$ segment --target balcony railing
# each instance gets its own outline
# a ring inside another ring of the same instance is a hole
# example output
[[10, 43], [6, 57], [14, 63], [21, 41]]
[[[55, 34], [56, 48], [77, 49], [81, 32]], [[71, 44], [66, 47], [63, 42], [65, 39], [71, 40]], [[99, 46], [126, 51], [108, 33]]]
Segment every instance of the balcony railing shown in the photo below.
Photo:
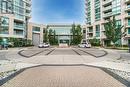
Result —
[[103, 2], [103, 6], [104, 5], [108, 4], [112, 2], [112, 0], [107, 0]]
[[130, 10], [130, 5], [128, 5], [125, 10], [128, 11]]
[[24, 25], [20, 25], [14, 24], [14, 28], [17, 29], [24, 30]]
[[125, 0], [125, 3], [130, 3], [130, 0]]
[[107, 11], [113, 8], [112, 7], [111, 5], [107, 7], [105, 7], [104, 6], [103, 11]]
[[111, 12], [104, 14], [104, 17], [109, 17], [113, 15], [112, 12]]

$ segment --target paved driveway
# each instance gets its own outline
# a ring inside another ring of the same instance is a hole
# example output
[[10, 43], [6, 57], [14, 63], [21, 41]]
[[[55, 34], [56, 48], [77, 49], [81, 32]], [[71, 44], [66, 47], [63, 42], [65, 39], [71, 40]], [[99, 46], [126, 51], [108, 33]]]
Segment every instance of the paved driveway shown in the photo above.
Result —
[[[2, 86], [3, 87], [125, 87], [125, 86], [109, 75], [103, 71], [97, 68], [87, 67], [80, 66], [74, 67], [70, 66], [66, 67], [64, 66], [60, 66], [61, 65], [88, 64], [86, 63], [100, 62], [108, 59], [104, 57], [107, 56], [106, 52], [102, 50], [96, 49], [88, 49], [68, 48], [58, 48], [40, 49], [36, 48], [34, 49], [30, 49], [19, 51], [21, 52], [17, 51], [8, 52], [7, 51], [5, 60], [6, 59], [13, 61], [17, 63], [28, 64], [41, 64], [53, 65], [52, 67], [43, 66], [35, 68], [28, 69], [23, 72]], [[55, 65], [59, 65], [57, 66], [53, 66]]]
[[122, 84], [106, 73], [99, 69], [90, 67], [74, 66], [56, 66], [43, 66], [39, 67], [33, 68], [26, 70], [17, 76], [7, 83], [0, 87], [126, 87], [126, 86]]
[[[19, 59], [14, 59], [16, 62], [20, 60], [20, 62], [26, 63], [39, 64], [82, 64], [92, 62], [100, 61], [100, 58], [96, 58], [95, 56], [97, 55], [96, 51], [98, 51], [98, 55], [103, 55], [105, 54], [104, 51], [96, 49], [94, 50], [95, 49], [90, 49], [86, 51], [87, 50], [82, 49], [72, 48], [51, 48], [49, 49], [41, 49], [37, 50], [39, 49], [34, 50], [36, 49], [30, 50], [25, 50], [20, 53], [24, 56], [24, 57], [20, 59], [18, 58]], [[33, 55], [34, 56], [32, 56], [29, 55]], [[12, 57], [11, 61], [13, 59]], [[28, 56], [29, 56], [30, 56], [29, 58]], [[84, 52], [85, 51], [87, 52]], [[100, 54], [99, 53], [100, 51]], [[27, 58], [26, 57], [27, 55]]]

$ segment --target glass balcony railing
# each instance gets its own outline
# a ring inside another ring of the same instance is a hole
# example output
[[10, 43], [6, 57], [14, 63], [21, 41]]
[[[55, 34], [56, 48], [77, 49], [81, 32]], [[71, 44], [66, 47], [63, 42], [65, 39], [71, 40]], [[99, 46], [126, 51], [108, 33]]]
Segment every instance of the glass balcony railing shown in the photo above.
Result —
[[126, 3], [130, 1], [130, 0], [125, 0]]
[[22, 35], [24, 35], [23, 31], [14, 31], [14, 35], [24, 36]]
[[106, 11], [112, 9], [112, 8], [111, 4], [110, 6], [106, 7], [103, 8], [103, 11]]
[[89, 30], [88, 32], [93, 32], [93, 30]]
[[14, 28], [17, 29], [24, 30], [25, 26], [24, 25], [20, 25], [14, 24]]
[[111, 12], [104, 14], [104, 17], [107, 17], [112, 16], [113, 13]]
[[112, 0], [107, 0], [103, 2], [103, 5], [107, 4], [112, 2]]

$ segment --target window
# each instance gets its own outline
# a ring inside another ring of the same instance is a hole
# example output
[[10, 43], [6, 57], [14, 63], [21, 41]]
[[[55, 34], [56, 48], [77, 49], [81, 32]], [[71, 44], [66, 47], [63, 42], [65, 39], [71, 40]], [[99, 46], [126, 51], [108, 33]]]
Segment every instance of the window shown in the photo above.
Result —
[[7, 17], [2, 17], [1, 19], [1, 23], [0, 34], [9, 34], [9, 18]]
[[86, 30], [83, 30], [83, 33], [86, 33]]
[[96, 25], [96, 37], [100, 37], [100, 25]]
[[130, 28], [128, 28], [128, 34], [130, 34]]
[[100, 1], [99, 0], [95, 0], [95, 21], [96, 21], [100, 20], [101, 16], [100, 11]]
[[33, 27], [33, 31], [40, 32], [40, 27]]
[[128, 19], [128, 24], [130, 27], [130, 19]]
[[117, 14], [121, 13], [121, 0], [113, 0], [112, 5], [112, 13], [116, 15]]
[[122, 25], [121, 20], [117, 20], [116, 23], [117, 27]]

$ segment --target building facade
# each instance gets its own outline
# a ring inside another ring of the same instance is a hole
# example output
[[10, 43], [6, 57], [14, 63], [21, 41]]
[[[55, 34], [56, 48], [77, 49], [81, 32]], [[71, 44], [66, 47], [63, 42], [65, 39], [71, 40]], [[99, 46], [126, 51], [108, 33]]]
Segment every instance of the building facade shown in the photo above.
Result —
[[[95, 37], [101, 41], [101, 44], [105, 44], [106, 37], [105, 34], [104, 23], [114, 15], [117, 21], [118, 25], [124, 25], [124, 28], [127, 28], [127, 36], [121, 39], [122, 45], [128, 45], [126, 44], [130, 43], [130, 0], [86, 0], [85, 4], [86, 6], [86, 29], [85, 27], [86, 33], [86, 39], [91, 39], [95, 38]], [[122, 32], [124, 30], [123, 28]]]
[[18, 38], [27, 38], [28, 23], [30, 18], [31, 18], [31, 0], [0, 0], [0, 37], [4, 37], [5, 38], [9, 37]]
[[31, 23], [27, 24], [30, 25], [28, 27], [28, 29], [27, 33], [28, 31], [27, 38], [32, 41], [33, 45], [37, 46], [41, 43], [43, 43], [44, 38], [43, 40], [44, 35], [44, 31], [46, 27], [46, 25], [38, 24], [29, 22]]
[[[47, 36], [49, 36], [50, 29], [53, 33], [52, 36], [54, 36], [54, 31], [55, 33], [55, 39], [56, 39], [58, 44], [63, 43], [67, 43], [69, 46], [71, 44], [72, 38], [72, 33], [71, 28], [72, 30], [72, 24], [50, 24], [46, 25], [33, 23], [29, 23], [28, 30], [28, 39], [31, 40], [32, 40], [33, 45], [38, 46], [36, 45], [40, 45], [39, 44], [44, 42], [45, 32], [46, 29], [48, 32]], [[81, 27], [82, 29], [86, 27], [84, 26]]]

